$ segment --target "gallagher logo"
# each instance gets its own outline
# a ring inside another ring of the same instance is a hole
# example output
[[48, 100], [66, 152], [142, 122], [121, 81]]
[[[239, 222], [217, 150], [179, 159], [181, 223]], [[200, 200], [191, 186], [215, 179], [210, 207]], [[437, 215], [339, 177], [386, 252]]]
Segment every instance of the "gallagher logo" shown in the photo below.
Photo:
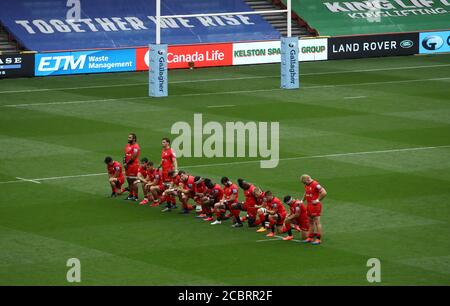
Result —
[[424, 49], [431, 50], [431, 51], [438, 50], [444, 45], [444, 41], [440, 36], [436, 35], [431, 35], [433, 36], [429, 36], [425, 37], [422, 41], [422, 45]]

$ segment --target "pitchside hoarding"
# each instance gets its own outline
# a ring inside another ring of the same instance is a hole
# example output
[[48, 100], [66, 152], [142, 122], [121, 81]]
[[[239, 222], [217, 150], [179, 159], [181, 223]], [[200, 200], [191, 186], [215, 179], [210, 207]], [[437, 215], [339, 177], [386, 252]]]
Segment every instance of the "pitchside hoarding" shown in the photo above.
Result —
[[7, 55], [0, 55], [0, 78], [26, 77], [34, 76], [34, 70], [35, 54], [9, 54]]
[[70, 52], [48, 53], [36, 54], [35, 75], [40, 76], [78, 74], [113, 72], [136, 71], [135, 49], [123, 49], [121, 50], [100, 50], [90, 51]]
[[418, 33], [400, 33], [398, 34], [371, 35], [342, 37], [334, 37], [328, 39], [328, 59], [339, 59], [362, 58], [388, 56], [409, 55], [418, 54], [419, 50]]
[[[281, 45], [280, 41], [268, 41], [264, 42], [238, 43], [233, 44], [233, 65], [261, 64], [264, 63], [277, 63], [281, 61]], [[328, 59], [327, 46], [327, 38], [321, 38], [317, 39], [299, 39], [299, 61], [311, 61], [326, 60]]]
[[[216, 44], [212, 44], [185, 46], [169, 46], [168, 57], [168, 69], [187, 68], [191, 67], [190, 63], [194, 63], [194, 67], [207, 67], [272, 63], [277, 63], [281, 62], [281, 46], [280, 41], [266, 41], [262, 42], [236, 43]], [[318, 39], [299, 39], [299, 61], [306, 61], [327, 60], [327, 38], [322, 38]], [[136, 51], [136, 66], [138, 71], [148, 70], [148, 48], [138, 48]]]
[[[194, 67], [204, 67], [225, 66], [229, 66], [233, 65], [232, 50], [232, 46], [231, 42], [226, 44], [213, 44], [181, 46], [169, 46], [167, 57], [168, 69], [185, 68], [189, 68], [191, 64], [189, 63], [193, 63]], [[136, 51], [136, 67], [138, 71], [148, 70], [149, 55], [148, 48], [138, 48]]]
[[420, 43], [420, 54], [441, 53], [450, 52], [450, 31], [444, 31], [442, 32], [428, 32], [420, 33], [419, 39]]
[[[419, 33], [408, 33], [322, 38], [303, 38], [299, 40], [299, 61], [319, 61], [331, 59], [340, 59], [419, 54], [419, 48], [421, 53], [448, 52], [449, 32], [429, 32], [420, 34], [421, 39], [419, 41]], [[196, 67], [207, 67], [275, 63], [281, 63], [281, 46], [280, 41], [261, 41], [263, 42], [231, 43], [168, 46], [167, 63], [169, 69]], [[148, 70], [149, 64], [148, 48], [105, 50], [56, 53], [44, 53], [36, 55], [35, 73], [37, 76], [109, 72], [144, 71]]]

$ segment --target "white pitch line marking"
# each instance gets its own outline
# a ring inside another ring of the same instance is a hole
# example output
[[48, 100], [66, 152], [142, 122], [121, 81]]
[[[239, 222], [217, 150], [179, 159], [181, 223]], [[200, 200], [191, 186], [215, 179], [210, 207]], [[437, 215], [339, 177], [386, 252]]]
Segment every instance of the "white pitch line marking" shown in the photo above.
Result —
[[88, 177], [97, 176], [106, 175], [106, 173], [96, 173], [92, 174], [75, 175], [67, 176], [51, 177], [34, 179], [32, 180], [39, 181], [55, 180], [72, 178]]
[[[295, 239], [290, 240], [292, 241], [302, 243], [303, 243], [301, 240]], [[285, 238], [283, 236], [276, 235], [274, 236], [281, 239]]]
[[10, 181], [6, 181], [0, 182], [0, 184], [4, 184], [19, 183], [24, 183], [28, 181], [20, 180], [12, 180]]
[[[450, 148], [450, 145], [446, 145], [444, 146], [420, 147], [397, 149], [384, 150], [372, 151], [356, 152], [342, 153], [330, 154], [322, 155], [308, 156], [285, 158], [280, 158], [279, 161], [299, 160], [306, 159], [324, 158], [335, 157], [341, 157], [357, 155], [377, 154], [384, 153], [402, 152], [413, 151], [426, 150], [442, 148]], [[220, 163], [200, 165], [196, 165], [184, 167], [185, 168], [197, 168], [215, 166], [226, 166], [242, 164], [254, 163], [258, 163], [263, 160], [254, 160], [252, 161], [247, 161], [224, 163]]]
[[[379, 82], [358, 83], [348, 84], [328, 85], [306, 86], [302, 87], [302, 89], [309, 89], [332, 88], [340, 87], [357, 86], [375, 85], [390, 84], [396, 84], [416, 82], [435, 81], [450, 80], [450, 77], [443, 78], [418, 79], [408, 80], [391, 81]], [[99, 102], [123, 101], [127, 100], [144, 99], [149, 97], [143, 95], [142, 97], [120, 98], [114, 99], [92, 100], [70, 101], [56, 102], [42, 103], [20, 104], [4, 105], [0, 107], [16, 107], [37, 106], [54, 105], [75, 104], [79, 104]], [[261, 92], [281, 91], [285, 89], [277, 88], [270, 89], [265, 89], [249, 90], [235, 91], [217, 92], [203, 93], [187, 94], [173, 95], [169, 97], [183, 97], [206, 96], [229, 94], [256, 93]]]
[[212, 106], [207, 106], [207, 108], [220, 108], [233, 107], [237, 105], [210, 105]]
[[16, 179], [27, 182], [31, 182], [37, 184], [41, 184], [41, 182], [31, 179], [25, 179], [20, 177], [16, 177]]
[[264, 239], [262, 240], [258, 240], [255, 242], [266, 242], [275, 241], [279, 241], [282, 239]]
[[[275, 235], [273, 239], [269, 239], [268, 237], [268, 239], [258, 240], [255, 242], [260, 242], [277, 241], [282, 241], [283, 237], [284, 238], [283, 236]], [[295, 239], [290, 240], [298, 243], [304, 243], [301, 240]]]
[[[356, 73], [367, 72], [386, 71], [399, 70], [420, 69], [424, 68], [445, 67], [450, 66], [450, 64], [442, 64], [438, 65], [426, 65], [416, 66], [394, 67], [379, 68], [369, 69], [355, 70], [339, 71], [319, 72], [311, 73], [300, 73], [301, 76], [326, 75], [329, 74], [339, 74]], [[149, 83], [129, 83], [127, 84], [97, 85], [91, 86], [68, 87], [56, 88], [31, 89], [19, 90], [4, 91], [0, 91], [0, 94], [27, 93], [66, 90], [89, 89], [101, 88], [124, 87], [147, 85]], [[238, 77], [226, 78], [203, 79], [195, 80], [184, 80], [169, 82], [169, 84], [197, 83], [204, 82], [224, 81], [243, 80], [256, 79], [273, 78], [277, 78], [281, 76], [277, 75], [271, 75], [269, 76]]]
[[366, 96], [355, 96], [351, 97], [344, 97], [344, 99], [360, 99], [368, 97]]
[[[307, 159], [338, 157], [352, 156], [356, 155], [379, 154], [385, 153], [406, 152], [436, 149], [446, 148], [450, 148], [450, 145], [444, 145], [442, 146], [416, 147], [411, 148], [395, 149], [386, 150], [368, 151], [357, 152], [341, 153], [320, 155], [308, 156], [285, 158], [281, 158], [280, 161], [285, 161]], [[4, 184], [17, 183], [27, 181], [35, 181], [37, 182], [51, 180], [55, 180], [73, 178], [88, 177], [106, 175], [106, 173], [95, 173], [91, 174], [87, 174], [66, 176], [53, 177], [41, 178], [29, 179], [25, 179], [14, 181], [8, 181], [0, 182], [0, 184]], [[183, 169], [188, 169], [204, 167], [219, 166], [224, 166], [244, 164], [253, 163], [258, 163], [262, 160], [256, 160], [252, 161], [245, 161], [225, 163], [216, 163], [199, 165], [195, 165], [183, 167]]]

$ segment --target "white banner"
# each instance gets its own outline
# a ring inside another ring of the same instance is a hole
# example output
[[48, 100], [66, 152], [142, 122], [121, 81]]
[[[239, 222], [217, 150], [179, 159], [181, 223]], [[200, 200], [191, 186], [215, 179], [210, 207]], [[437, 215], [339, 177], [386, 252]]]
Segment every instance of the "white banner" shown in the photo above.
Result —
[[[233, 43], [233, 65], [245, 65], [252, 64], [273, 63], [277, 63], [281, 61], [281, 46], [280, 41], [267, 41], [265, 42], [239, 43]], [[328, 60], [328, 51], [327, 49], [328, 45], [327, 38], [322, 38], [318, 39], [299, 39], [299, 61], [309, 61]]]

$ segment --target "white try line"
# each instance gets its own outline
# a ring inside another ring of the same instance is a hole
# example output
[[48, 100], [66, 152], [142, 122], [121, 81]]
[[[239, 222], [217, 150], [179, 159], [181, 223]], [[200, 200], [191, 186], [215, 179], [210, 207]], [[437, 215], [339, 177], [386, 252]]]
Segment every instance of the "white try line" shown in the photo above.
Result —
[[[404, 152], [408, 152], [426, 150], [439, 149], [446, 148], [450, 148], [450, 145], [444, 145], [440, 146], [418, 147], [394, 149], [371, 151], [354, 152], [344, 153], [326, 154], [322, 155], [306, 156], [285, 158], [278, 159], [281, 161], [286, 161], [308, 159], [342, 157], [359, 155], [380, 154], [387, 153]], [[60, 180], [72, 178], [90, 177], [97, 176], [106, 176], [106, 173], [95, 173], [93, 174], [87, 174], [66, 176], [62, 176], [41, 178], [27, 179], [21, 178], [17, 178], [18, 180], [0, 182], [0, 184], [9, 184], [14, 183], [29, 182], [38, 183], [42, 181], [56, 180]], [[202, 168], [206, 167], [223, 166], [238, 165], [243, 164], [260, 163], [261, 160], [253, 160], [251, 161], [243, 161], [224, 163], [215, 163], [182, 167], [184, 169]]]
[[[393, 81], [371, 82], [361, 83], [329, 85], [306, 86], [300, 87], [303, 89], [309, 89], [332, 88], [340, 87], [357, 86], [377, 85], [390, 84], [397, 84], [417, 82], [435, 81], [439, 81], [450, 80], [450, 77], [446, 77], [442, 78], [419, 79], [403, 80]], [[4, 105], [0, 107], [17, 107], [38, 106], [55, 105], [76, 104], [80, 104], [102, 102], [120, 102], [128, 100], [145, 99], [149, 96], [139, 96], [141, 97], [118, 98], [110, 99], [90, 100], [68, 101], [41, 103], [19, 104]], [[184, 94], [172, 95], [168, 97], [185, 97], [206, 96], [219, 95], [238, 94], [255, 93], [264, 92], [281, 91], [285, 91], [285, 89], [277, 88], [271, 88], [267, 89], [245, 90], [235, 91], [213, 92], [202, 93]]]
[[[126, 83], [107, 85], [100, 85], [84, 86], [72, 87], [50, 88], [32, 89], [0, 91], [0, 94], [28, 93], [67, 90], [90, 89], [102, 88], [125, 87], [148, 85], [148, 83], [140, 82], [138, 83]], [[332, 74], [340, 74], [357, 73], [368, 72], [387, 71], [398, 70], [421, 69], [425, 68], [448, 67], [450, 64], [440, 64], [438, 65], [429, 65], [415, 66], [395, 67], [377, 68], [369, 69], [351, 70], [339, 71], [318, 72], [308, 73], [300, 73], [300, 76], [327, 75]], [[197, 80], [193, 79], [189, 80], [169, 81], [169, 84], [199, 83], [206, 82], [230, 81], [241, 80], [261, 79], [272, 78], [279, 78], [279, 75], [271, 75], [267, 76], [260, 76], [238, 77], [222, 78], [200, 79]]]

